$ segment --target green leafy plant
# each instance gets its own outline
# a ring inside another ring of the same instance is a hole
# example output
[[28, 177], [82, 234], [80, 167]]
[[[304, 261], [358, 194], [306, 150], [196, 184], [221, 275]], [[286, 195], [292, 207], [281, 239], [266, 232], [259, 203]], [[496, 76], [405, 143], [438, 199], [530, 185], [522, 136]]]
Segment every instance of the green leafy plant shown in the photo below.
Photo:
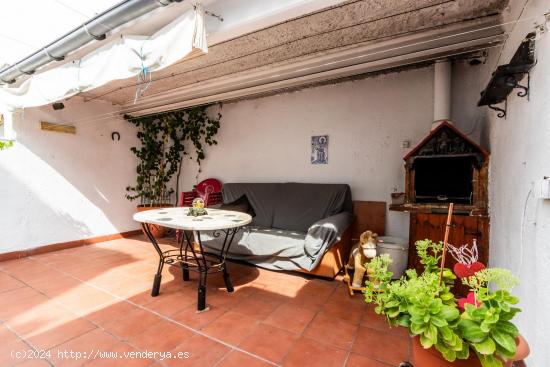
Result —
[[[510, 321], [520, 309], [510, 306], [518, 302], [509, 292], [510, 288], [517, 284], [517, 279], [507, 270], [495, 268], [485, 269], [462, 281], [475, 292], [477, 300], [482, 303], [479, 307], [469, 304], [465, 304], [465, 310], [461, 313], [451, 288], [457, 277], [448, 269], [444, 268], [441, 283], [439, 279], [439, 263], [444, 243], [435, 243], [429, 240], [423, 240], [416, 243], [417, 252], [425, 270], [419, 276], [414, 269], [407, 270], [406, 275], [395, 281], [391, 281], [391, 273], [387, 269], [392, 260], [383, 255], [375, 258], [365, 266], [371, 274], [365, 288], [365, 302], [376, 304], [375, 312], [384, 315], [391, 326], [401, 326], [407, 328], [411, 336], [418, 336], [421, 344], [424, 348], [434, 347], [447, 360], [468, 359], [471, 347], [484, 367], [503, 366], [501, 361], [514, 355], [516, 347], [515, 338], [518, 334], [517, 329]], [[496, 290], [489, 291], [489, 283], [496, 285]]]
[[[171, 194], [179, 190], [179, 179], [184, 155], [196, 161], [199, 166], [197, 177], [201, 170], [201, 162], [205, 157], [205, 147], [218, 144], [214, 138], [220, 126], [221, 113], [215, 118], [210, 117], [207, 113], [208, 106], [201, 106], [188, 109], [168, 112], [157, 115], [138, 117], [124, 116], [128, 121], [138, 128], [137, 136], [141, 143], [141, 147], [132, 147], [131, 150], [140, 160], [136, 168], [137, 176], [135, 185], [125, 188], [130, 193], [125, 196], [130, 200], [140, 199], [142, 205], [152, 206], [169, 202]], [[194, 159], [186, 149], [186, 142], [190, 142], [194, 148], [195, 154]], [[169, 187], [172, 177], [177, 173], [176, 189]]]
[[[463, 337], [473, 348], [484, 367], [501, 366], [500, 360], [513, 357], [516, 351], [515, 339], [519, 333], [517, 327], [509, 321], [521, 310], [512, 306], [518, 303], [518, 299], [511, 295], [509, 291], [519, 281], [508, 270], [496, 268], [489, 268], [479, 271], [471, 277], [463, 279], [463, 283], [469, 286], [476, 296], [476, 300], [482, 303], [479, 307], [469, 304], [465, 304], [465, 310], [458, 325]], [[498, 289], [491, 293], [488, 287], [490, 283], [494, 283]]]
[[13, 145], [13, 141], [4, 141], [0, 140], [0, 151], [6, 149], [11, 148]]

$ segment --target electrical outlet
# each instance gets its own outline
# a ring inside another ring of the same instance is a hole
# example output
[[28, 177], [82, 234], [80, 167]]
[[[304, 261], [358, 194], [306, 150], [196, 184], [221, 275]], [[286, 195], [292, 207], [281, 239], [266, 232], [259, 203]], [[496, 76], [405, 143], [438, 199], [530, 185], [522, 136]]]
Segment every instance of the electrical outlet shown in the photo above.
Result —
[[543, 199], [547, 200], [550, 199], [550, 178], [546, 176], [542, 179], [534, 182], [533, 190], [534, 196], [539, 199]]
[[410, 146], [410, 141], [406, 140], [405, 140], [401, 142], [401, 148], [409, 148]]

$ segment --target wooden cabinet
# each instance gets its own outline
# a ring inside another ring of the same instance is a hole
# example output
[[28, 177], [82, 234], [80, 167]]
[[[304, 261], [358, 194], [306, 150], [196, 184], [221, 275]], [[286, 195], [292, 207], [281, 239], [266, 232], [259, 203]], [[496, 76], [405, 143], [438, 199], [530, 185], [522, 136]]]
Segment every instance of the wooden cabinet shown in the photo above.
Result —
[[[449, 243], [456, 246], [460, 246], [467, 243], [471, 245], [476, 238], [479, 254], [479, 261], [487, 265], [489, 254], [489, 218], [485, 216], [453, 215], [449, 238]], [[417, 269], [418, 273], [423, 270], [416, 253], [416, 249], [414, 245], [417, 240], [429, 239], [433, 241], [443, 241], [447, 216], [447, 214], [421, 213], [410, 213], [410, 233], [409, 240], [410, 244], [408, 262], [408, 267]], [[446, 259], [446, 267], [452, 269], [456, 261], [449, 255]], [[460, 293], [464, 293], [464, 289], [461, 286]]]
[[356, 217], [352, 227], [352, 243], [356, 243], [363, 232], [367, 230], [371, 230], [381, 236], [385, 235], [386, 207], [386, 202], [364, 201], [353, 201], [353, 211]]

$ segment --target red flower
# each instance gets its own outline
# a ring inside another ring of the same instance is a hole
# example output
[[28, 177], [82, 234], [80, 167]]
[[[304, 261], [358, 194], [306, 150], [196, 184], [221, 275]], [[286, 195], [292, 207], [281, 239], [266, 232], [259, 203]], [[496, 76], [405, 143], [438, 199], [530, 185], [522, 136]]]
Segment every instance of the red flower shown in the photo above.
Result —
[[460, 310], [464, 311], [464, 305], [467, 304], [471, 304], [475, 306], [475, 307], [479, 307], [481, 304], [481, 302], [479, 302], [476, 300], [475, 293], [473, 292], [469, 292], [466, 298], [460, 298], [458, 301], [458, 306], [460, 309]]

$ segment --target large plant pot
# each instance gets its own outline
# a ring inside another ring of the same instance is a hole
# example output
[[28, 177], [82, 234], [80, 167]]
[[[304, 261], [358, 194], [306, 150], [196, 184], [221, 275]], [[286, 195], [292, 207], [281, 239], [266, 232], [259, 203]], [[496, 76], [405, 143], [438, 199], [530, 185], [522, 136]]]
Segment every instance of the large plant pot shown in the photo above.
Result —
[[[414, 364], [415, 367], [421, 367], [425, 366], [434, 367], [481, 367], [481, 364], [474, 351], [470, 351], [469, 359], [463, 360], [456, 360], [453, 362], [446, 361], [435, 348], [424, 349], [420, 343], [418, 335], [413, 338], [413, 345], [412, 352]], [[526, 359], [530, 352], [529, 346], [523, 335], [518, 335], [516, 342], [517, 347], [515, 356], [511, 359], [504, 362], [504, 367], [511, 367], [515, 361], [520, 361]]]
[[[169, 229], [169, 228], [157, 225], [149, 225], [152, 235], [156, 238], [160, 238], [164, 237]], [[150, 210], [160, 209], [168, 207], [173, 207], [173, 205], [171, 204], [160, 204], [158, 205], [148, 206], [143, 206], [141, 205], [137, 206], [137, 211], [140, 212]], [[144, 235], [146, 235], [144, 231]]]
[[414, 336], [412, 343], [412, 347], [413, 365], [416, 367], [481, 367], [481, 364], [475, 352], [471, 351], [468, 359], [464, 360], [460, 360], [458, 359], [453, 362], [450, 362], [444, 359], [442, 355], [433, 347], [428, 349], [424, 349], [419, 340], [419, 336]]
[[506, 361], [505, 364], [506, 367], [511, 367], [515, 361], [520, 361], [526, 359], [530, 352], [530, 350], [529, 346], [526, 340], [522, 335], [518, 335], [516, 339], [516, 353], [512, 359]]

